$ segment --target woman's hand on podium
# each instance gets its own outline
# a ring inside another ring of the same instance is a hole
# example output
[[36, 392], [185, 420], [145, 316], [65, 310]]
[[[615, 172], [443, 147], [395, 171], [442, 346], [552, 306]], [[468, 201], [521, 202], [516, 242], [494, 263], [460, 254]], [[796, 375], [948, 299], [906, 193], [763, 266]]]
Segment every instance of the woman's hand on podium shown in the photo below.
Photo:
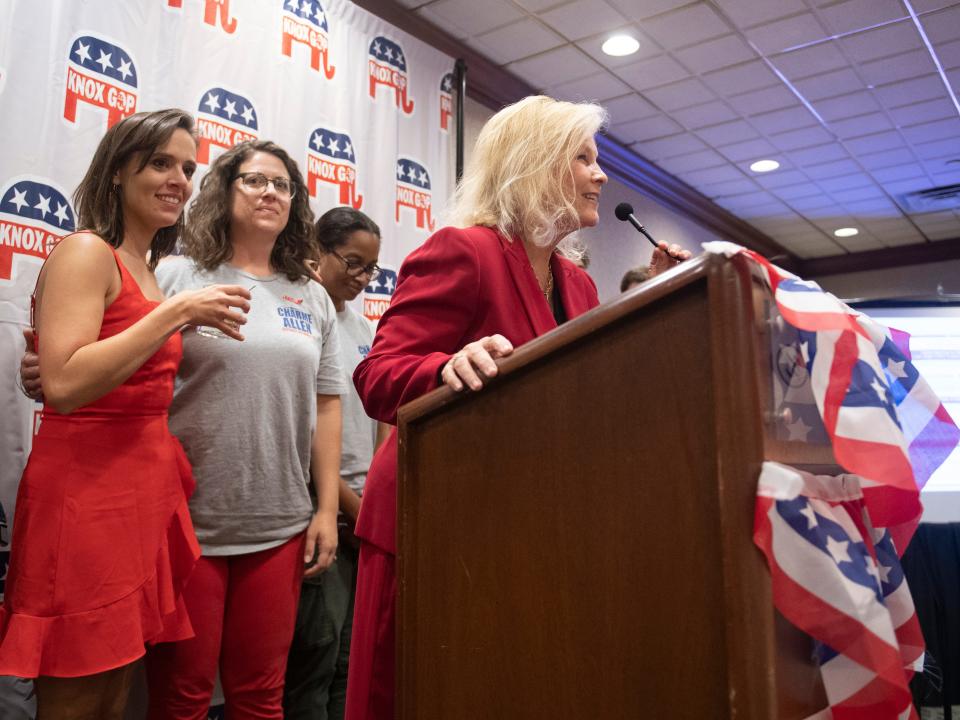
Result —
[[498, 369], [494, 359], [509, 356], [513, 351], [513, 345], [504, 336], [498, 334], [482, 338], [465, 346], [451, 357], [441, 371], [441, 381], [456, 391], [460, 391], [467, 387], [474, 391], [481, 390], [487, 380], [497, 375]]

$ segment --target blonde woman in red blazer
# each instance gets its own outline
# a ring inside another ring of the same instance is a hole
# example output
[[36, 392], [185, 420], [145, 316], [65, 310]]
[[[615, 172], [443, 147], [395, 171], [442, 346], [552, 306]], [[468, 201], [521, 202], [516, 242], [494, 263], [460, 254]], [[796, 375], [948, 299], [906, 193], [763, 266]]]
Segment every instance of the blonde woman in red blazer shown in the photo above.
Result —
[[[495, 359], [511, 354], [515, 348], [598, 305], [597, 287], [585, 272], [555, 251], [558, 243], [571, 232], [598, 224], [598, 200], [607, 178], [599, 165], [594, 137], [605, 121], [605, 111], [597, 105], [568, 103], [541, 96], [527, 98], [498, 112], [482, 129], [466, 173], [454, 197], [450, 226], [438, 231], [404, 261], [390, 307], [382, 317], [371, 352], [354, 372], [354, 381], [369, 416], [395, 425], [398, 407], [445, 383], [456, 390], [481, 390], [484, 380], [497, 374]], [[361, 542], [346, 708], [346, 720], [389, 720], [394, 717], [394, 630], [397, 443], [395, 429], [374, 458], [367, 479], [356, 532]]]

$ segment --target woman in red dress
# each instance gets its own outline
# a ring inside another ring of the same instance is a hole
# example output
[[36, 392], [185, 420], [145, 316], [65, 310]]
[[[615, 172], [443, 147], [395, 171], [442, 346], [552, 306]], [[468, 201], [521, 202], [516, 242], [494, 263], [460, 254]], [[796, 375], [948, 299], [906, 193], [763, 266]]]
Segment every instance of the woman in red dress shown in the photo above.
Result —
[[145, 644], [193, 636], [179, 593], [199, 553], [186, 504], [193, 481], [184, 453], [167, 428], [167, 411], [181, 354], [180, 328], [186, 324], [209, 325], [238, 340], [249, 293], [242, 287], [214, 286], [164, 299], [152, 272], [158, 261], [172, 250], [183, 224], [183, 209], [191, 194], [197, 154], [191, 116], [177, 109], [132, 115], [107, 131], [74, 198], [81, 231], [62, 239], [42, 268], [34, 296], [34, 326], [43, 374], [44, 415], [18, 492], [5, 600], [0, 610], [0, 674], [36, 678], [39, 718], [121, 718], [129, 689], [131, 664], [145, 654]]

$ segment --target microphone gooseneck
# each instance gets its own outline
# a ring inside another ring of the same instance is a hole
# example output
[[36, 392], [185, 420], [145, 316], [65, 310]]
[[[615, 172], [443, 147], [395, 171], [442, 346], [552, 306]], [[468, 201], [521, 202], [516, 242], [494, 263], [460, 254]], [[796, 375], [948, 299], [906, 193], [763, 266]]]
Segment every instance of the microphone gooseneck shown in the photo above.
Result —
[[615, 207], [615, 215], [619, 220], [628, 222], [632, 225], [648, 239], [655, 248], [658, 248], [658, 244], [646, 230], [633, 213], [632, 205], [623, 201]]

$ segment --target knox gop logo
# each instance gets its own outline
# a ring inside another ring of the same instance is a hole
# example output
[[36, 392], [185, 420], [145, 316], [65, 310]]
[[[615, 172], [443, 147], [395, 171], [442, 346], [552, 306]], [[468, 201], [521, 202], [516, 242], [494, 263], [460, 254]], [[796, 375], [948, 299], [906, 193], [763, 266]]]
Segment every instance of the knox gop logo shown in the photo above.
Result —
[[363, 305], [363, 314], [369, 321], [377, 322], [389, 306], [393, 294], [396, 287], [397, 275], [395, 270], [382, 267], [381, 271], [375, 279], [371, 280], [364, 290]]
[[293, 43], [305, 45], [310, 48], [310, 67], [317, 71], [321, 71], [321, 59], [323, 66], [323, 74], [327, 80], [333, 79], [336, 68], [330, 65], [328, 27], [327, 19], [319, 0], [284, 0], [281, 15], [282, 53], [287, 57], [292, 57]]
[[369, 94], [371, 98], [376, 99], [378, 85], [383, 85], [394, 90], [395, 105], [408, 115], [412, 114], [414, 107], [414, 100], [408, 97], [409, 80], [405, 55], [398, 44], [382, 36], [377, 36], [370, 44], [368, 55]]
[[107, 128], [111, 127], [124, 118], [136, 112], [138, 80], [136, 67], [128, 52], [122, 48], [95, 36], [87, 35], [76, 38], [71, 45], [67, 62], [64, 118], [75, 124], [78, 101], [107, 110]]
[[[237, 27], [237, 18], [230, 18], [230, 0], [201, 0], [204, 5], [204, 22], [208, 25], [216, 27], [218, 23], [223, 31], [228, 34], [233, 34]], [[170, 8], [182, 8], [183, 0], [167, 0], [167, 6]]]
[[58, 241], [75, 230], [75, 217], [71, 205], [61, 190], [51, 185], [48, 180], [40, 178], [22, 177], [9, 182], [0, 193], [0, 281], [13, 279], [14, 256], [35, 259], [40, 265]]
[[431, 185], [428, 171], [419, 163], [409, 158], [401, 157], [397, 160], [396, 185], [395, 220], [400, 223], [401, 206], [415, 210], [416, 226], [422, 229], [434, 230], [435, 224], [431, 211]]
[[440, 125], [442, 131], [449, 131], [449, 121], [453, 111], [453, 92], [454, 78], [453, 74], [448, 73], [444, 75], [440, 84]]
[[318, 197], [321, 182], [330, 184], [338, 189], [338, 204], [360, 209], [364, 200], [357, 190], [357, 174], [355, 152], [350, 137], [346, 134], [333, 131], [319, 126], [311, 134], [307, 150], [307, 183], [311, 197]]
[[257, 113], [252, 103], [244, 97], [220, 87], [214, 87], [204, 93], [198, 107], [197, 116], [197, 135], [199, 140], [197, 154], [197, 162], [201, 164], [210, 164], [210, 146], [228, 149], [241, 142], [257, 139], [258, 123]]

